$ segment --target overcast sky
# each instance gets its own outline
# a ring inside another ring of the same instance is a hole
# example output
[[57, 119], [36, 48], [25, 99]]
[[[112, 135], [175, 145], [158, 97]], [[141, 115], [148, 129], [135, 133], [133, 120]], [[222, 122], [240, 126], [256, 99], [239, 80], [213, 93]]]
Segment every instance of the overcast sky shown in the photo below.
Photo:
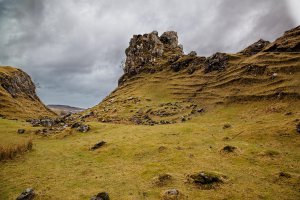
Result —
[[132, 35], [146, 33], [156, 30], [160, 33], [169, 30], [177, 31], [185, 52], [195, 50], [200, 55], [208, 56], [218, 51], [225, 52], [236, 52], [261, 38], [272, 41], [285, 31], [300, 24], [299, 7], [300, 9], [300, 0], [142, 0], [21, 0], [0, 0], [0, 65], [9, 65], [18, 67], [30, 74], [35, 83], [39, 85], [38, 94], [45, 104], [64, 104], [86, 108], [97, 104], [117, 86], [117, 81], [123, 72], [119, 65], [125, 57], [125, 50]]

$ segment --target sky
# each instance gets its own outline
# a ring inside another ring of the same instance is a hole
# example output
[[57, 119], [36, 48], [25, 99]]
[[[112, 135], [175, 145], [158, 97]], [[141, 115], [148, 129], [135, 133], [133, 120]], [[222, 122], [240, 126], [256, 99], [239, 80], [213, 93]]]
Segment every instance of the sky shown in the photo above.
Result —
[[284, 33], [283, 32], [300, 24], [300, 14], [297, 10], [300, 6], [300, 0], [145, 0], [88, 0], [0, 0], [0, 65], [8, 65], [20, 68], [29, 74], [37, 86], [38, 95], [45, 104], [60, 104], [88, 108], [97, 104], [117, 87], [117, 80], [123, 73], [121, 63], [125, 58], [125, 51], [133, 34], [139, 34], [148, 33], [156, 30], [161, 34], [165, 31], [173, 30], [178, 32], [179, 41], [183, 46], [186, 53], [195, 50], [199, 55], [208, 56], [218, 51], [232, 53], [237, 52], [261, 38], [272, 41]]

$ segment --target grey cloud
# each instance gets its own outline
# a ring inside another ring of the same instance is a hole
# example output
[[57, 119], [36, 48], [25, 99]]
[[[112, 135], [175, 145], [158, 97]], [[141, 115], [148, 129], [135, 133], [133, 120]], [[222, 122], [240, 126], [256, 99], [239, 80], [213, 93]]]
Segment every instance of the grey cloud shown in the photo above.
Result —
[[30, 74], [41, 87], [37, 90], [41, 98], [46, 104], [66, 104], [84, 107], [89, 107], [96, 104], [117, 86], [117, 79], [122, 75], [122, 70], [119, 66], [124, 57], [124, 51], [128, 44], [130, 37], [134, 34], [150, 32], [155, 29], [161, 33], [167, 30], [174, 30], [178, 32], [180, 41], [183, 45], [186, 52], [196, 50], [198, 54], [207, 56], [217, 51], [230, 52], [236, 52], [260, 38], [273, 40], [284, 31], [296, 25], [286, 5], [287, 1], [279, 0], [186, 0], [149, 0], [145, 1], [135, 0], [130, 1], [118, 0], [108, 0], [104, 1], [92, 0], [87, 1], [79, 0], [21, 0], [0, 0], [0, 30], [1, 34], [0, 43], [0, 64], [5, 65], [11, 65], [20, 67]]

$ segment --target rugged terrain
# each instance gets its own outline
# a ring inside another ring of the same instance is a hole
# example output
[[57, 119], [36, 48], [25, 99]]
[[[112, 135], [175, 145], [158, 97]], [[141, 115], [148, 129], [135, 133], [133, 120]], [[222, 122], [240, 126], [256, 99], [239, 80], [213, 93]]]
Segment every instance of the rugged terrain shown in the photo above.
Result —
[[[0, 162], [0, 199], [14, 199], [27, 188], [35, 193], [35, 199], [96, 199], [95, 195], [124, 200], [161, 200], [242, 199], [300, 199], [300, 138], [300, 26], [285, 33], [273, 43], [261, 39], [236, 54], [217, 53], [209, 57], [197, 56], [196, 52], [184, 54], [183, 47], [179, 45], [177, 33], [173, 31], [166, 32], [159, 36], [157, 32], [133, 36], [125, 52], [127, 57], [124, 67], [124, 75], [120, 78], [118, 87], [98, 105], [85, 111], [55, 119], [40, 119], [32, 120], [28, 123], [21, 120], [0, 119], [0, 157], [10, 150], [14, 155]], [[15, 152], [22, 153], [16, 156]]]
[[185, 55], [182, 50], [182, 46], [178, 44], [177, 33], [172, 31], [163, 33], [160, 37], [156, 31], [149, 34], [133, 36], [126, 51], [127, 56], [124, 68], [124, 74], [119, 81], [119, 87], [115, 90], [102, 102], [88, 111], [92, 111], [90, 119], [104, 122], [146, 124], [159, 124], [174, 123], [188, 120], [217, 105], [227, 105], [233, 103], [260, 101], [292, 101], [299, 102], [300, 96], [300, 55], [299, 51], [300, 35], [300, 27], [296, 27], [272, 43], [261, 39], [240, 52], [235, 54], [217, 53], [207, 58], [199, 56], [194, 52]]
[[54, 117], [56, 114], [49, 109], [44, 105], [36, 94], [35, 90], [35, 86], [31, 79], [29, 75], [19, 69], [7, 66], [0, 66], [0, 116], [12, 119], [14, 118], [17, 119], [38, 118], [47, 116], [48, 117]]

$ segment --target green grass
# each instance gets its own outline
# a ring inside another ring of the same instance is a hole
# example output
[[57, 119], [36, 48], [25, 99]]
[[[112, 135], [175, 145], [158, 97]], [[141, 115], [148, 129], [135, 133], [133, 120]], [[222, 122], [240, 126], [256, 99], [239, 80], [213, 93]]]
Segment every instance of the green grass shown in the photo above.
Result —
[[[300, 181], [300, 149], [299, 134], [296, 133], [294, 120], [299, 117], [299, 103], [271, 102], [262, 102], [260, 103], [236, 104], [225, 107], [218, 107], [213, 110], [209, 110], [203, 115], [184, 123], [170, 125], [150, 126], [139, 126], [90, 122], [92, 129], [87, 133], [74, 133], [62, 139], [48, 138], [42, 138], [29, 134], [22, 136], [26, 138], [33, 137], [34, 150], [15, 159], [0, 163], [0, 199], [15, 199], [17, 195], [27, 187], [33, 187], [37, 194], [37, 199], [87, 199], [101, 191], [107, 191], [112, 199], [160, 199], [161, 192], [167, 189], [176, 188], [191, 199], [300, 199], [299, 187]], [[186, 183], [186, 175], [201, 171], [215, 172], [227, 176], [228, 180], [217, 189], [209, 190], [202, 190], [189, 183]], [[6, 132], [1, 134], [12, 140], [16, 139], [15, 129], [24, 123], [12, 121], [1, 121], [1, 127], [4, 123]], [[173, 178], [171, 182], [161, 188], [153, 184], [153, 178], [165, 173], [170, 174]], [[227, 145], [238, 147], [238, 154], [223, 154], [220, 150]], [[106, 145], [95, 151], [89, 151], [89, 147], [102, 140], [107, 141]], [[291, 174], [292, 178], [281, 178], [277, 175], [282, 171]], [[270, 112], [270, 107], [283, 107], [280, 112]], [[231, 124], [231, 128], [223, 129], [223, 124]], [[290, 117], [284, 114], [288, 111], [294, 112]], [[161, 146], [167, 147], [162, 151], [158, 151]]]

